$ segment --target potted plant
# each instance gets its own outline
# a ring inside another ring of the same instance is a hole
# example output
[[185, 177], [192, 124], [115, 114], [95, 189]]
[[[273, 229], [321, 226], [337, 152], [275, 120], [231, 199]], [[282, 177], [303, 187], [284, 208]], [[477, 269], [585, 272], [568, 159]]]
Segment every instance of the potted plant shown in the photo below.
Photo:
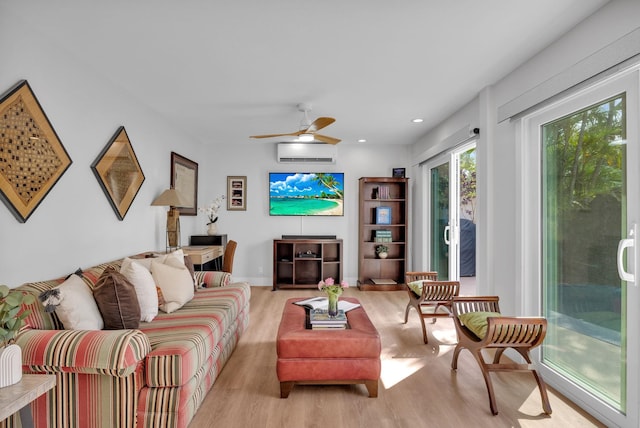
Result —
[[381, 259], [387, 258], [388, 254], [388, 247], [384, 245], [378, 245], [376, 248], [376, 252], [379, 258], [383, 258]]
[[24, 324], [24, 320], [31, 312], [27, 310], [20, 312], [22, 304], [32, 304], [35, 300], [34, 296], [30, 294], [24, 294], [20, 292], [12, 291], [7, 285], [0, 285], [0, 387], [12, 385], [20, 381], [22, 377], [22, 360], [20, 347], [15, 344], [15, 339], [19, 331]]

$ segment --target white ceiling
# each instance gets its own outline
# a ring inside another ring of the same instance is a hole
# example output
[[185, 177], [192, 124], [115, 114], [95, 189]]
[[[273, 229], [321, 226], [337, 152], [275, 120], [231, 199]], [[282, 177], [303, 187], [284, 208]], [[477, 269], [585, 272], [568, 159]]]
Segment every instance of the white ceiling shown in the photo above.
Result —
[[[607, 2], [603, 0], [384, 0], [181, 0], [113, 0], [103, 1], [68, 0], [21, 0], [0, 6], [11, 10], [71, 54], [192, 135], [204, 143], [262, 144], [283, 139], [251, 140], [248, 135], [297, 131], [302, 116], [295, 104], [305, 102], [313, 105], [310, 117], [331, 116], [337, 120], [320, 133], [343, 139], [342, 144], [359, 144], [356, 139], [365, 138], [372, 144], [409, 144], [476, 96], [483, 87], [493, 84]], [[411, 124], [411, 118], [424, 117], [423, 124]]]

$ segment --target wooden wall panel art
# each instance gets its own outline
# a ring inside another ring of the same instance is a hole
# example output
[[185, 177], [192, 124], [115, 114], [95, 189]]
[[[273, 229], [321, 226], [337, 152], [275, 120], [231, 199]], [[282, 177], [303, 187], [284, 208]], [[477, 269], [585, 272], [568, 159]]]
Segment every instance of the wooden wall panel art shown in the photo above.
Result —
[[111, 205], [119, 219], [123, 220], [145, 179], [137, 158], [125, 129], [122, 125], [117, 131], [91, 166], [92, 169]]
[[0, 98], [0, 197], [18, 221], [23, 223], [27, 220], [72, 163], [68, 154], [27, 81], [23, 80], [19, 82]]

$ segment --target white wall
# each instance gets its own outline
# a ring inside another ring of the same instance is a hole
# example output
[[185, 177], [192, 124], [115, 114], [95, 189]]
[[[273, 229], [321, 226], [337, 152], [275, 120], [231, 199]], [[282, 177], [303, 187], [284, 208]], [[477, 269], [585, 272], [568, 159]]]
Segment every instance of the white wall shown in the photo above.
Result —
[[[498, 123], [497, 114], [499, 107], [523, 96], [525, 102], [535, 99], [538, 91], [571, 78], [582, 70], [575, 70], [575, 65], [583, 61], [589, 62], [594, 54], [601, 56], [614, 56], [616, 52], [607, 52], [610, 45], [638, 28], [638, 17], [640, 13], [640, 1], [614, 0], [547, 48], [492, 86], [484, 89], [474, 100], [453, 114], [411, 147], [412, 173], [417, 176], [418, 164], [455, 145], [466, 128], [478, 126], [481, 130], [478, 142], [478, 211], [477, 266], [478, 294], [500, 294], [502, 311], [519, 314], [522, 310], [522, 294], [519, 288], [519, 246], [518, 238], [520, 194], [517, 188], [521, 169], [516, 154], [516, 144], [518, 140], [516, 121], [506, 120]], [[414, 265], [426, 257], [419, 252], [424, 245], [418, 219], [424, 216], [424, 204], [420, 192], [414, 192], [414, 223], [416, 227], [413, 244], [415, 250]]]
[[[271, 286], [272, 270], [272, 240], [284, 234], [334, 234], [345, 240], [344, 277], [354, 283], [357, 276], [357, 179], [361, 176], [391, 176], [391, 167], [406, 167], [407, 148], [365, 145], [349, 147], [344, 144], [338, 147], [338, 162], [334, 165], [281, 165], [276, 163], [275, 143], [256, 142], [249, 146], [245, 144], [200, 145], [184, 131], [149, 110], [114, 82], [82, 61], [81, 53], [67, 51], [64, 46], [56, 45], [7, 6], [0, 14], [0, 94], [24, 78], [28, 80], [73, 163], [26, 222], [20, 224], [6, 207], [0, 207], [0, 282], [15, 287], [26, 281], [43, 280], [65, 275], [77, 269], [144, 251], [165, 249], [166, 207], [150, 207], [151, 201], [170, 185], [170, 152], [174, 151], [199, 163], [199, 207], [226, 192], [226, 175], [245, 175], [249, 178], [247, 212], [221, 210], [218, 231], [239, 242], [235, 259], [234, 278]], [[333, 218], [278, 218], [268, 216], [268, 171], [339, 171], [345, 173], [345, 216]], [[123, 221], [119, 221], [91, 170], [90, 166], [120, 125], [125, 126], [146, 179]], [[181, 216], [182, 243], [187, 246], [189, 234], [205, 234], [205, 217], [199, 216]]]
[[[354, 285], [357, 278], [358, 179], [363, 176], [390, 176], [393, 167], [406, 167], [408, 146], [364, 145], [338, 145], [337, 164], [280, 164], [276, 162], [276, 149], [274, 144], [259, 141], [251, 143], [251, 151], [245, 146], [227, 144], [207, 147], [199, 167], [201, 192], [199, 196], [202, 206], [225, 191], [227, 175], [246, 175], [248, 195], [247, 211], [226, 211], [226, 205], [220, 212], [218, 231], [237, 241], [238, 245], [234, 262], [234, 278], [247, 280], [254, 285], [272, 285], [273, 261], [273, 239], [278, 239], [284, 234], [307, 234], [334, 235], [344, 240], [344, 255], [343, 276]], [[344, 217], [270, 217], [268, 211], [268, 172], [345, 172], [345, 188]], [[205, 233], [205, 219], [201, 214], [191, 233]]]

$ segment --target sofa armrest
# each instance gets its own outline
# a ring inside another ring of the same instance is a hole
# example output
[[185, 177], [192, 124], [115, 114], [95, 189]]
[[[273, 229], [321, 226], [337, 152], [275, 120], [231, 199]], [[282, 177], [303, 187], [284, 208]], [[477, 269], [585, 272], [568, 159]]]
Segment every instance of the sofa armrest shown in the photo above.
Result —
[[19, 335], [16, 342], [22, 349], [23, 366], [33, 372], [70, 372], [90, 374], [99, 374], [117, 377], [125, 377], [133, 373], [151, 349], [147, 336], [138, 330], [43, 330], [27, 329]]
[[195, 271], [196, 280], [205, 288], [214, 287], [223, 287], [229, 285], [231, 278], [231, 274], [227, 272], [217, 271]]

